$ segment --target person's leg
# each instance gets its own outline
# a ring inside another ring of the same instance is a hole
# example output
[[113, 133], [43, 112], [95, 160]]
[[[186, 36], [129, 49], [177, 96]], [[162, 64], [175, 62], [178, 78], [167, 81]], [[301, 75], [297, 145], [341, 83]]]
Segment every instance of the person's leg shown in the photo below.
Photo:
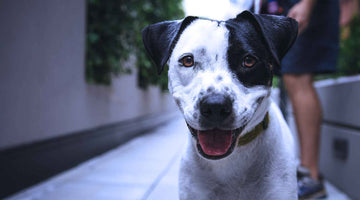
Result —
[[318, 156], [320, 136], [320, 128], [322, 117], [322, 112], [321, 105], [318, 98], [316, 91], [313, 85], [313, 75], [309, 74], [302, 74], [298, 75], [292, 74], [283, 74], [283, 80], [292, 104], [300, 142], [301, 165], [309, 169], [312, 178], [318, 181]]

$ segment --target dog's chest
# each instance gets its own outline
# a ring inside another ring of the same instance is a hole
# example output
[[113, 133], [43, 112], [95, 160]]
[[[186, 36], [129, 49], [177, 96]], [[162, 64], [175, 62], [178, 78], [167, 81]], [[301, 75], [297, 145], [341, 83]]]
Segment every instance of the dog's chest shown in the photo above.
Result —
[[249, 144], [248, 152], [241, 149], [242, 152], [236, 152], [231, 156], [215, 164], [213, 163], [204, 163], [203, 160], [192, 159], [187, 163], [183, 163], [183, 168], [187, 168], [185, 176], [189, 176], [191, 186], [188, 188], [198, 188], [192, 192], [199, 194], [204, 193], [203, 195], [207, 196], [207, 199], [225, 199], [229, 200], [248, 199], [264, 199], [264, 197], [268, 195], [269, 188], [268, 179], [274, 175], [271, 172], [272, 167], [268, 165], [270, 157], [266, 152], [262, 154], [262, 159], [257, 159], [255, 154], [260, 154], [261, 149], [254, 149], [257, 144]]

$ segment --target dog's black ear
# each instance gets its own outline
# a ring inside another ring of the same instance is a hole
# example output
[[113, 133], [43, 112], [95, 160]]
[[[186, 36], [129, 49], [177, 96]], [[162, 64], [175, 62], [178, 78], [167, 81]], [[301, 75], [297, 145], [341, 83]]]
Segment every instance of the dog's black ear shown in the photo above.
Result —
[[280, 69], [281, 64], [281, 60], [294, 43], [297, 37], [298, 31], [298, 25], [296, 20], [287, 17], [271, 15], [262, 15], [254, 14], [248, 11], [244, 11], [235, 18], [238, 19], [247, 19], [261, 32], [274, 59], [276, 67]]
[[142, 37], [145, 48], [148, 54], [154, 62], [157, 68], [159, 75], [162, 71], [172, 52], [174, 47], [178, 40], [183, 30], [193, 21], [198, 18], [190, 16], [182, 20], [172, 21], [167, 21], [154, 24], [150, 25], [146, 27], [142, 30]]

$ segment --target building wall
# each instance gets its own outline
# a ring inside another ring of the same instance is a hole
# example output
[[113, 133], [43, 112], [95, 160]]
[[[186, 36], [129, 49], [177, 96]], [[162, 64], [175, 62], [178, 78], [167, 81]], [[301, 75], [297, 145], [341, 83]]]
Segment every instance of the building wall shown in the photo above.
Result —
[[[136, 69], [132, 75], [127, 75], [115, 78], [112, 87], [90, 85], [85, 82], [85, 41], [86, 7], [85, 0], [54, 0], [50, 1], [38, 0], [1, 0], [0, 5], [0, 143], [0, 150], [19, 145], [47, 139], [54, 137], [134, 118], [154, 113], [175, 111], [175, 107], [169, 95], [161, 93], [159, 89], [153, 87], [145, 91], [138, 89], [136, 85]], [[134, 59], [130, 60], [127, 64], [131, 65]]]

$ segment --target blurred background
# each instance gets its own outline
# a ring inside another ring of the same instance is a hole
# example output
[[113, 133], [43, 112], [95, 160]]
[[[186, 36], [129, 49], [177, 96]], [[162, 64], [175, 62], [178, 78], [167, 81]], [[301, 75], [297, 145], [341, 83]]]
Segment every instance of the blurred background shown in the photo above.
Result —
[[[0, 198], [8, 197], [104, 153], [112, 149], [120, 147], [132, 139], [153, 132], [166, 125], [170, 131], [185, 125], [177, 120], [181, 118], [174, 103], [167, 91], [167, 75], [166, 70], [159, 76], [146, 54], [141, 41], [141, 29], [155, 22], [182, 18], [186, 15], [195, 15], [217, 19], [234, 17], [239, 12], [251, 6], [248, 1], [188, 0], [61, 0], [0, 0]], [[358, 105], [360, 98], [360, 25], [358, 0], [341, 0], [341, 41], [337, 74], [318, 76], [316, 84], [324, 110], [324, 119], [321, 148], [321, 169], [327, 179], [346, 194], [353, 199], [360, 199], [360, 193], [357, 188], [360, 184], [360, 109]], [[287, 119], [294, 133], [296, 129], [290, 105], [286, 98], [278, 99], [279, 90], [274, 85], [274, 97], [287, 113]], [[13, 199], [47, 199], [44, 197], [25, 198], [32, 195], [27, 193], [20, 197], [15, 195]], [[174, 155], [179, 156], [176, 150]]]

